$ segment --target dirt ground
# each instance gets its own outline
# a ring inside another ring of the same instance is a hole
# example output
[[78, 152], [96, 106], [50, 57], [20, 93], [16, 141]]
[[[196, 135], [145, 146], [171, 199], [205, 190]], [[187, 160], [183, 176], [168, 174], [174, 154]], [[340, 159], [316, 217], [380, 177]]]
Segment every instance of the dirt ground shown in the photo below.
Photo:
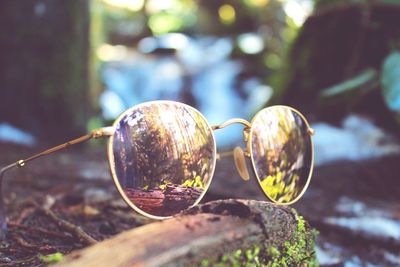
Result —
[[[114, 186], [109, 173], [105, 145], [89, 146], [84, 148], [78, 147], [29, 163], [26, 167], [11, 171], [5, 177], [6, 206], [9, 220], [9, 230], [6, 239], [1, 242], [0, 251], [0, 266], [42, 266], [57, 260], [64, 255], [115, 235], [125, 230], [140, 226], [152, 221], [134, 213], [123, 201]], [[305, 195], [294, 207], [320, 232], [317, 242], [317, 254], [322, 261], [322, 266], [342, 266], [349, 262], [358, 267], [369, 263], [378, 266], [399, 266], [400, 236], [397, 236], [399, 230], [400, 208], [399, 199], [400, 191], [397, 174], [399, 155], [361, 163], [347, 162], [340, 162], [316, 168], [310, 187]], [[244, 182], [237, 174], [231, 158], [218, 162], [215, 176], [210, 188], [203, 201], [225, 198], [238, 198], [265, 199], [255, 180]], [[38, 152], [40, 148], [30, 148], [0, 143], [0, 162], [4, 165]]]

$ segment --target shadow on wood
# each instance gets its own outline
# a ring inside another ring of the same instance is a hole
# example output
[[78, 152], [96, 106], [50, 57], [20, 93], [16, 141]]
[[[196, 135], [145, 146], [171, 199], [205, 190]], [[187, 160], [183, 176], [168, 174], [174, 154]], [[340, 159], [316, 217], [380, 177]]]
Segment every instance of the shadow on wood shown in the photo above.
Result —
[[113, 238], [68, 255], [65, 260], [55, 266], [201, 266], [211, 266], [219, 263], [225, 266], [271, 266], [280, 265], [284, 262], [288, 266], [312, 266], [316, 264], [314, 249], [314, 232], [307, 223], [293, 209], [265, 202], [250, 200], [217, 200], [196, 207], [180, 215], [168, 220], [152, 223], [123, 233]]

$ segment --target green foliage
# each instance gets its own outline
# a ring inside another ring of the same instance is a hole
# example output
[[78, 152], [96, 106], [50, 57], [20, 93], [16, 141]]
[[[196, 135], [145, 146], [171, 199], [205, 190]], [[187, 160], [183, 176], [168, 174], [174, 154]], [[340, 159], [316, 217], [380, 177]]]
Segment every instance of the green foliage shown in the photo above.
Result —
[[296, 198], [297, 194], [298, 194], [298, 190], [293, 190], [298, 182], [300, 178], [300, 176], [294, 173], [291, 179], [289, 184], [284, 180], [285, 176], [281, 171], [277, 171], [276, 175], [269, 175], [261, 181], [261, 186], [265, 193], [266, 192], [269, 197], [275, 200], [278, 200], [283, 203], [288, 202]]
[[381, 3], [391, 4], [395, 4], [400, 5], [400, 1], [398, 0], [380, 0], [383, 2]]
[[209, 260], [207, 259], [205, 259], [201, 261], [200, 266], [204, 267], [209, 266]]
[[203, 188], [204, 190], [204, 185], [202, 181], [200, 176], [196, 176], [195, 179], [189, 179], [185, 180], [183, 184], [182, 184], [183, 186], [194, 187]]
[[231, 253], [222, 255], [216, 263], [208, 259], [201, 260], [201, 266], [226, 266], [263, 267], [298, 266], [307, 266], [309, 267], [318, 266], [315, 255], [312, 251], [314, 246], [314, 240], [318, 234], [318, 232], [313, 230], [311, 236], [309, 233], [304, 220], [302, 216], [297, 215], [296, 211], [293, 210], [296, 215], [297, 221], [296, 229], [291, 238], [283, 243], [281, 246], [274, 246], [274, 245], [266, 247], [262, 245], [260, 246], [256, 245], [246, 249], [238, 249]]
[[94, 116], [90, 118], [87, 124], [87, 131], [90, 132], [93, 130], [100, 128], [104, 126], [104, 124], [101, 118], [97, 116]]
[[355, 94], [359, 91], [364, 92], [368, 90], [377, 88], [377, 81], [380, 77], [380, 83], [382, 88], [382, 93], [387, 106], [393, 111], [400, 111], [400, 52], [396, 51], [389, 54], [385, 59], [382, 68], [381, 73], [379, 78], [376, 69], [369, 68], [358, 75], [348, 80], [330, 87], [321, 91], [320, 96], [326, 98], [338, 96], [347, 93]]
[[368, 69], [364, 71], [360, 74], [350, 79], [336, 85], [330, 87], [321, 91], [320, 96], [325, 97], [330, 97], [334, 96], [351, 91], [353, 91], [361, 88], [365, 88], [365, 84], [366, 85], [375, 80], [377, 76], [377, 73], [375, 69], [369, 68]]
[[51, 263], [56, 263], [60, 261], [64, 258], [64, 255], [60, 252], [56, 252], [56, 253], [45, 255], [39, 255], [40, 260], [44, 263], [50, 264]]
[[400, 1], [396, 0], [377, 0], [379, 1], [369, 0], [314, 0], [316, 8], [320, 8], [331, 7], [337, 5], [356, 4], [368, 4], [372, 2], [379, 2], [385, 4], [400, 4]]
[[383, 91], [383, 95], [387, 105], [391, 110], [396, 111], [400, 111], [400, 52], [396, 51], [390, 54], [386, 57], [382, 68], [381, 79], [381, 83]]
[[260, 255], [261, 248], [257, 246], [252, 247], [254, 248], [250, 248], [245, 250], [239, 249], [230, 255], [222, 255], [221, 260], [216, 266], [243, 266], [247, 267], [254, 266], [266, 266], [261, 262], [259, 254]]
[[[310, 242], [309, 236], [306, 236], [306, 231], [305, 222], [302, 216], [297, 215], [297, 224], [296, 231], [290, 240], [284, 242], [283, 246], [280, 250], [275, 247], [271, 247], [266, 251], [271, 259], [268, 266], [274, 267], [277, 266], [297, 266], [301, 264], [306, 264], [306, 266], [318, 266], [318, 264], [314, 254], [308, 255], [307, 252], [309, 246], [314, 246], [314, 242]], [[313, 236], [315, 240], [316, 237], [316, 232], [313, 231]], [[295, 210], [293, 211], [297, 214]]]
[[[400, 31], [393, 31], [393, 25], [400, 24], [400, 1], [370, 0], [315, 0], [314, 14], [305, 22], [291, 48], [283, 64], [286, 68], [280, 73], [279, 78], [273, 87], [277, 88], [282, 97], [274, 100], [294, 106], [305, 113], [318, 114], [318, 119], [333, 123], [337, 123], [350, 113], [360, 113], [366, 115], [381, 125], [393, 131], [397, 129], [395, 115], [389, 109], [387, 104], [382, 96], [381, 76], [382, 64], [387, 56], [395, 50], [399, 50]], [[337, 85], [335, 90], [321, 93], [322, 89], [330, 87], [333, 85]], [[374, 78], [364, 83], [371, 75], [375, 70], [376, 74]], [[329, 92], [333, 97], [320, 97]], [[350, 79], [352, 83], [342, 83]], [[365, 17], [365, 13], [372, 16]]]

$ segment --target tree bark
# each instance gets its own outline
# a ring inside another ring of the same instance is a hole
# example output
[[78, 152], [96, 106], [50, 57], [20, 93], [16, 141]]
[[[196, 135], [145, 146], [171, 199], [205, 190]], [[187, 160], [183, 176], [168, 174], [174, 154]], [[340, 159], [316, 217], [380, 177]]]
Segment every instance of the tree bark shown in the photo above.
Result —
[[53, 142], [64, 140], [68, 137], [80, 134], [85, 128], [87, 106], [88, 79], [89, 9], [87, 0], [68, 1], [60, 0], [33, 0], [25, 1], [5, 0], [0, 2], [0, 74], [1, 95], [0, 100], [0, 121], [4, 121], [31, 132], [35, 135]]
[[123, 233], [111, 239], [68, 255], [65, 260], [55, 266], [200, 266], [214, 266], [219, 264], [223, 266], [280, 266], [284, 263], [288, 266], [315, 266], [314, 243], [314, 237], [312, 229], [294, 209], [260, 201], [246, 200], [218, 200], [198, 206], [174, 218], [160, 222], [155, 222]]

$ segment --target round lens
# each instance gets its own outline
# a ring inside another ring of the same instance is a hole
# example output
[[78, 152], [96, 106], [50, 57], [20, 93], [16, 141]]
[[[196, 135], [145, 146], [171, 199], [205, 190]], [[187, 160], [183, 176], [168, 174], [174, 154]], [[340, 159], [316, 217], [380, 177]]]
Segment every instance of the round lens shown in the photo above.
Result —
[[216, 158], [216, 150], [214, 137], [211, 128], [201, 114], [193, 108], [184, 104], [168, 101], [157, 101], [141, 104], [125, 112], [115, 124], [115, 133], [110, 140], [109, 149], [111, 169], [118, 189], [130, 206], [144, 215], [156, 217], [166, 217], [174, 215], [198, 203], [204, 194], [210, 183], [214, 170]]
[[250, 136], [251, 144], [251, 154], [253, 166], [258, 180], [264, 192], [272, 201], [283, 204], [291, 204], [298, 200], [307, 188], [311, 176], [313, 157], [312, 141], [308, 129], [308, 125], [302, 115], [296, 111], [288, 107], [282, 106], [274, 106], [262, 110], [253, 119]]

